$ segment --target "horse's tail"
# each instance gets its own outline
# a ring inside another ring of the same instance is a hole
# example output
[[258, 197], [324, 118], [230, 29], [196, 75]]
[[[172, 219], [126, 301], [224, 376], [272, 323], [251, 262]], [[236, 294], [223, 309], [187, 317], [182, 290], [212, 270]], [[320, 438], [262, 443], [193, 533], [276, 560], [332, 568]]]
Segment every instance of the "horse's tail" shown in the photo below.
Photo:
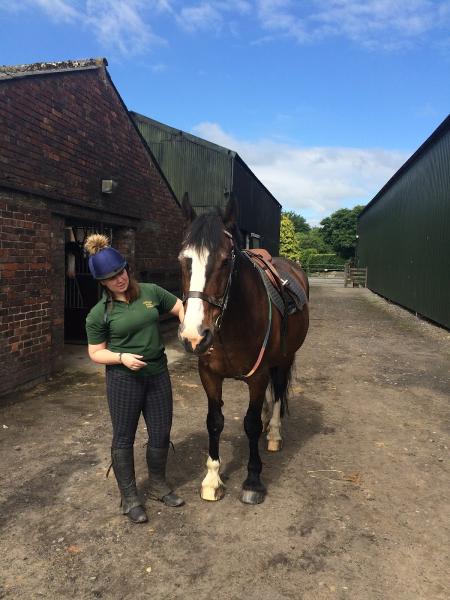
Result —
[[281, 402], [280, 412], [282, 418], [286, 412], [289, 415], [288, 398], [291, 382], [293, 363], [288, 368], [274, 367], [270, 369], [271, 385], [271, 390], [274, 402]]

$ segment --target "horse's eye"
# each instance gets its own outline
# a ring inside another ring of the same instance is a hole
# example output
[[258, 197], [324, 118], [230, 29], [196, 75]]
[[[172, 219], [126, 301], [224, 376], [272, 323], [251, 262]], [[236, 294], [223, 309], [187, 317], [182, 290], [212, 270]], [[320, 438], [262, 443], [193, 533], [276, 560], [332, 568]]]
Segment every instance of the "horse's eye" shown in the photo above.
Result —
[[224, 267], [228, 267], [230, 263], [230, 259], [228, 258], [224, 258], [223, 260], [222, 258], [222, 262], [221, 266]]
[[192, 259], [187, 257], [181, 256], [179, 257], [179, 261], [181, 265], [181, 267], [187, 269], [189, 272], [191, 269], [192, 263]]

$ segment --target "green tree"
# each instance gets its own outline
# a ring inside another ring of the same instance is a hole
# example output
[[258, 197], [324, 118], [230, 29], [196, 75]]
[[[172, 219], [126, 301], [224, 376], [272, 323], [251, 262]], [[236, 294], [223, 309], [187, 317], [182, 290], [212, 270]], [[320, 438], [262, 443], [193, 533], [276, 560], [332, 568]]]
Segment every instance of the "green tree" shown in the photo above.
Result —
[[299, 242], [300, 249], [302, 252], [307, 249], [314, 249], [318, 253], [329, 253], [333, 251], [332, 247], [328, 244], [324, 240], [321, 228], [317, 227], [312, 227], [308, 232], [304, 233], [302, 232], [297, 234], [297, 238]]
[[294, 225], [288, 216], [282, 214], [280, 229], [280, 256], [283, 256], [292, 260], [299, 260], [299, 256], [300, 252], [298, 240], [296, 234]]
[[321, 221], [323, 238], [325, 242], [329, 244], [339, 256], [347, 259], [353, 257], [355, 253], [356, 243], [357, 219], [364, 206], [358, 205], [351, 209], [340, 209]]
[[290, 219], [294, 226], [296, 233], [305, 232], [305, 233], [310, 230], [310, 226], [304, 217], [298, 214], [293, 211], [283, 211], [281, 216], [285, 216]]

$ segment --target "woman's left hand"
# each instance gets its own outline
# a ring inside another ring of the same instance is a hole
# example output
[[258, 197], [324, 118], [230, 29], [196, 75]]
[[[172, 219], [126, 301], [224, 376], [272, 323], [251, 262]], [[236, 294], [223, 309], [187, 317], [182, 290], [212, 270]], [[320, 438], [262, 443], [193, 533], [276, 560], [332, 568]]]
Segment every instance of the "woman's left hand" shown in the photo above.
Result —
[[147, 363], [139, 359], [143, 359], [143, 355], [139, 355], [130, 353], [121, 353], [121, 362], [128, 368], [133, 371], [137, 371], [148, 365]]

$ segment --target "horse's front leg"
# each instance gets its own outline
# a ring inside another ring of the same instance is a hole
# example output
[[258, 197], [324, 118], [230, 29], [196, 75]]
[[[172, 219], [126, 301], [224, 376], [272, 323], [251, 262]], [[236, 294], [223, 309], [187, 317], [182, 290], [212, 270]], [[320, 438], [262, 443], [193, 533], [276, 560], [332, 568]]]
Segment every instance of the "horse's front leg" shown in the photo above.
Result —
[[262, 372], [257, 377], [253, 376], [251, 380], [248, 382], [250, 395], [249, 407], [244, 420], [244, 428], [249, 441], [249, 450], [248, 473], [247, 479], [243, 482], [243, 487], [240, 499], [243, 503], [250, 504], [258, 504], [264, 501], [266, 493], [266, 489], [260, 478], [262, 468], [262, 464], [259, 452], [258, 443], [263, 427], [261, 419], [261, 412], [265, 396], [265, 392], [269, 381], [269, 375]]
[[220, 477], [220, 463], [219, 446], [220, 436], [224, 426], [224, 417], [222, 413], [222, 390], [223, 378], [213, 373], [199, 362], [199, 372], [202, 383], [208, 398], [208, 406], [207, 425], [209, 436], [209, 454], [206, 465], [207, 467], [207, 473], [201, 485], [201, 498], [208, 501], [216, 501], [221, 499], [224, 495], [225, 491], [225, 487]]

